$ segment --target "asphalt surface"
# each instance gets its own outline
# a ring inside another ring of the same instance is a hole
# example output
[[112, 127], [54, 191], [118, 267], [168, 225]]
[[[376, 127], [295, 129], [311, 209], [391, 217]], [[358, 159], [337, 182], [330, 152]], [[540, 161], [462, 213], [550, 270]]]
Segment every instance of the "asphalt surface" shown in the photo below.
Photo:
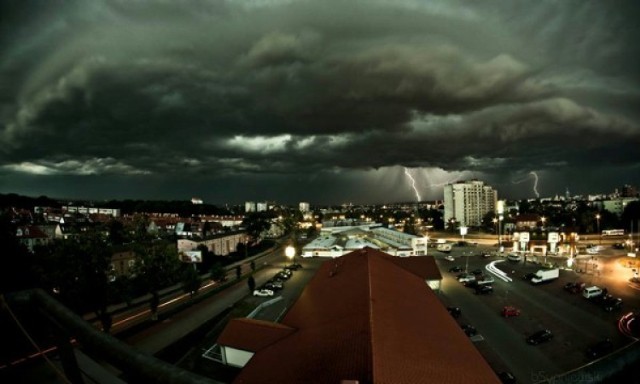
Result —
[[[480, 336], [472, 339], [480, 351], [495, 370], [512, 372], [520, 383], [534, 383], [581, 366], [591, 361], [584, 355], [588, 345], [608, 337], [619, 348], [631, 342], [618, 333], [616, 326], [618, 318], [630, 309], [638, 307], [640, 301], [634, 291], [626, 284], [613, 284], [610, 290], [614, 295], [624, 297], [626, 309], [619, 312], [607, 313], [602, 308], [578, 294], [567, 293], [563, 288], [565, 282], [581, 280], [593, 280], [592, 276], [561, 269], [559, 279], [540, 285], [535, 286], [522, 279], [523, 274], [537, 271], [541, 266], [531, 263], [503, 261], [495, 265], [513, 278], [513, 282], [505, 282], [496, 278], [493, 295], [475, 295], [472, 289], [465, 287], [455, 279], [457, 273], [448, 273], [449, 267], [456, 265], [464, 268], [468, 260], [468, 270], [483, 268], [491, 261], [504, 259], [500, 257], [483, 258], [479, 255], [480, 247], [453, 247], [454, 262], [443, 259], [445, 255], [436, 251], [432, 252], [444, 276], [440, 296], [445, 305], [456, 306], [462, 308], [461, 324], [466, 323], [476, 327]], [[536, 346], [529, 345], [524, 341], [528, 335], [545, 328], [550, 329], [554, 334], [553, 340]], [[596, 277], [602, 281], [608, 279], [615, 281], [620, 280], [613, 270], [607, 275], [607, 266], [615, 262], [613, 256], [599, 255], [602, 274]], [[505, 305], [512, 305], [521, 310], [521, 316], [504, 319], [499, 313]], [[467, 258], [461, 255], [470, 252], [477, 254]]]

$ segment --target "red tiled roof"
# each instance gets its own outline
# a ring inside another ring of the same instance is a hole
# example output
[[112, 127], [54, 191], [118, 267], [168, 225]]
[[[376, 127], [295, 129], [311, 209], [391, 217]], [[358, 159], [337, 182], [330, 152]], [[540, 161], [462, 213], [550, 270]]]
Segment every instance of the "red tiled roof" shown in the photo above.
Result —
[[252, 352], [256, 352], [293, 333], [295, 329], [282, 324], [259, 320], [244, 318], [237, 318], [229, 321], [229, 322], [218, 339], [218, 344], [229, 346], [234, 348]]
[[395, 257], [387, 254], [387, 259], [400, 267], [424, 280], [441, 280], [442, 276], [439, 269], [435, 263], [435, 259], [431, 256]]
[[[30, 225], [28, 226], [23, 226], [19, 227], [16, 235], [20, 239], [30, 239], [45, 238], [50, 237], [42, 231], [39, 227]], [[20, 233], [20, 235], [17, 234]]]
[[[498, 378], [422, 278], [404, 268], [386, 253], [369, 248], [365, 248], [324, 263], [282, 321], [283, 325], [298, 330], [257, 352], [236, 378], [235, 383], [338, 383], [342, 380], [357, 380], [361, 383], [499, 383]], [[224, 345], [224, 337], [217, 342]]]

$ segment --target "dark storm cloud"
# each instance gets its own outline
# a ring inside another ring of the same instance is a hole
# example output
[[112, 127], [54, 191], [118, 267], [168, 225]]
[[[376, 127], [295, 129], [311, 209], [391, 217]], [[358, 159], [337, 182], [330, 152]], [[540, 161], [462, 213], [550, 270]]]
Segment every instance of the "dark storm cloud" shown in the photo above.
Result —
[[20, 174], [63, 177], [67, 175], [102, 175], [175, 178], [187, 174], [209, 179], [274, 175], [334, 174], [402, 166], [444, 169], [452, 174], [474, 171], [495, 179], [518, 172], [580, 170], [595, 164], [616, 173], [639, 166], [635, 150], [640, 138], [638, 106], [640, 102], [637, 6], [632, 2], [494, 2], [443, 1], [421, 2], [247, 1], [243, 2], [197, 1], [108, 1], [84, 2], [10, 2], [2, 7], [0, 66], [0, 168], [5, 182]]

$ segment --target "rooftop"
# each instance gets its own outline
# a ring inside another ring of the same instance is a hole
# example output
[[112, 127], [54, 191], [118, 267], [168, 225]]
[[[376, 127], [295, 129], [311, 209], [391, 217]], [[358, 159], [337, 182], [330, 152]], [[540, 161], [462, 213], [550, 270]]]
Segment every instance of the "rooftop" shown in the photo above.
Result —
[[[287, 383], [308, 382], [339, 383], [343, 380], [356, 380], [360, 383], [499, 383], [495, 374], [425, 282], [425, 274], [429, 273], [427, 258], [435, 265], [431, 256], [400, 258], [367, 247], [324, 263], [281, 322], [282, 329], [275, 330], [274, 342], [255, 350], [247, 349], [255, 353], [236, 379], [235, 383]], [[218, 340], [219, 344], [241, 349], [249, 347], [242, 341], [256, 333], [256, 338], [262, 338], [251, 323], [245, 328], [242, 322], [237, 322], [225, 329]]]

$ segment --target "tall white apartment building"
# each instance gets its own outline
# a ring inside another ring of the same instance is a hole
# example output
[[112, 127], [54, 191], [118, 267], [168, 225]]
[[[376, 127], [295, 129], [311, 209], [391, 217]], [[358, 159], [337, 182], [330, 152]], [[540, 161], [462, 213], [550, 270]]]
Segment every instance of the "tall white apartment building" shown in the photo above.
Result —
[[256, 203], [251, 201], [247, 201], [246, 203], [245, 201], [245, 213], [254, 212], [256, 212]]
[[268, 203], [266, 202], [258, 202], [257, 205], [257, 212], [264, 212], [268, 210]]
[[310, 211], [310, 204], [307, 202], [300, 202], [299, 204], [299, 208], [300, 212], [304, 213]]
[[497, 199], [497, 191], [490, 186], [486, 185], [481, 181], [474, 180], [470, 181], [463, 181], [445, 185], [444, 190], [444, 207], [445, 205], [444, 217], [445, 223], [454, 218], [461, 226], [480, 226], [485, 215], [490, 212], [495, 212]]

